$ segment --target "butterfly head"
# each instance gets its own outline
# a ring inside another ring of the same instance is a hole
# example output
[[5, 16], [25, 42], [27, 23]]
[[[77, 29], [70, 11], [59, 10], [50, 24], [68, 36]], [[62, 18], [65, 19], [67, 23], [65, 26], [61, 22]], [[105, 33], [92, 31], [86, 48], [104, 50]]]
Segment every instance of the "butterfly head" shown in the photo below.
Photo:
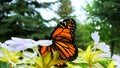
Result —
[[57, 25], [63, 28], [74, 29], [76, 25], [76, 21], [75, 23], [74, 19], [66, 19], [62, 21], [61, 21], [59, 25]]

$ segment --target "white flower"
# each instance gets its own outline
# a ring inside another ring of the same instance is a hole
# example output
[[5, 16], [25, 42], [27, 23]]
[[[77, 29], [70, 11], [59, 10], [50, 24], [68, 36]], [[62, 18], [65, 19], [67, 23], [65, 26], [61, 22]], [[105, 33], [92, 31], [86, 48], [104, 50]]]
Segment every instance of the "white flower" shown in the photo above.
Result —
[[110, 51], [110, 47], [103, 42], [101, 43], [99, 43], [100, 37], [98, 33], [98, 32], [95, 31], [95, 32], [91, 34], [91, 36], [94, 41], [94, 47], [99, 49], [105, 52], [109, 53]]
[[91, 34], [92, 39], [94, 40], [95, 44], [99, 43], [100, 36], [99, 38], [98, 32], [95, 31], [95, 32]]
[[5, 41], [5, 44], [8, 45], [9, 50], [16, 51], [24, 50], [30, 48], [32, 48], [39, 45], [44, 46], [48, 46], [52, 44], [52, 41], [48, 40], [43, 40], [35, 41], [31, 39], [26, 39], [14, 37], [10, 38], [13, 40], [9, 40]]

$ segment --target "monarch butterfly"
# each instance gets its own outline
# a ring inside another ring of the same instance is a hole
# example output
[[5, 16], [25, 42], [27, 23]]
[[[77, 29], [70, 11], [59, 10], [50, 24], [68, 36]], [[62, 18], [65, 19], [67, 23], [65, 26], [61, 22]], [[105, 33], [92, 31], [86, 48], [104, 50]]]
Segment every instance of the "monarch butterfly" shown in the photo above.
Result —
[[59, 58], [63, 60], [72, 61], [76, 59], [78, 54], [78, 50], [75, 43], [75, 36], [76, 24], [75, 20], [71, 19], [66, 19], [62, 21], [57, 25], [57, 26], [52, 33], [50, 38], [52, 41], [52, 45], [48, 46], [41, 46], [39, 50], [42, 55], [45, 56], [48, 52], [52, 52], [52, 53], [56, 51], [61, 52], [59, 54]]

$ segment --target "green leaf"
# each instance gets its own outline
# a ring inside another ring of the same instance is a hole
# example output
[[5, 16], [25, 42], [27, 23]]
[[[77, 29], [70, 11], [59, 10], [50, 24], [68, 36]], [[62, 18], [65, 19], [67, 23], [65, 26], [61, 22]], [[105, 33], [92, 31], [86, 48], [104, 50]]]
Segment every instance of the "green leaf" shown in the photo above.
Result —
[[10, 67], [9, 63], [0, 61], [0, 68], [10, 68]]
[[105, 58], [106, 59], [101, 59], [95, 62], [99, 62], [104, 68], [107, 68], [108, 65], [111, 61], [111, 59]]
[[88, 63], [84, 62], [86, 63], [76, 63], [72, 62], [70, 63], [74, 66], [80, 66], [82, 68], [87, 68], [88, 67]]

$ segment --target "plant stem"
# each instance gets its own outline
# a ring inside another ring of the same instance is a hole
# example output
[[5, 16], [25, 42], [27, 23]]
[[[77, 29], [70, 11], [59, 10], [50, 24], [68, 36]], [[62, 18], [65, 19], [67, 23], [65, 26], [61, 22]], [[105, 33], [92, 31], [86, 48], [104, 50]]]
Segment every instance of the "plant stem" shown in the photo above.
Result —
[[92, 64], [93, 63], [89, 62], [89, 68], [92, 68]]
[[12, 68], [12, 64], [10, 62], [10, 68]]

